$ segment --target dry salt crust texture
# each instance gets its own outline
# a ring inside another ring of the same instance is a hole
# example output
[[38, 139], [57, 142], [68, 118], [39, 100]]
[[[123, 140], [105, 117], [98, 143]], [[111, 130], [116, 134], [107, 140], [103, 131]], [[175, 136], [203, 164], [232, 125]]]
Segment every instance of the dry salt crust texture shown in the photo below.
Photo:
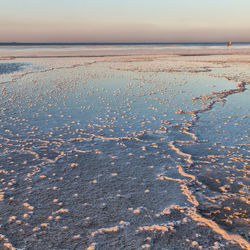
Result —
[[1, 58], [0, 113], [0, 249], [249, 249], [249, 136], [248, 123], [250, 64], [249, 49], [175, 50], [158, 52], [149, 50], [119, 51], [102, 51], [72, 52], [62, 51], [39, 52], [40, 57], [32, 52], [3, 52]]

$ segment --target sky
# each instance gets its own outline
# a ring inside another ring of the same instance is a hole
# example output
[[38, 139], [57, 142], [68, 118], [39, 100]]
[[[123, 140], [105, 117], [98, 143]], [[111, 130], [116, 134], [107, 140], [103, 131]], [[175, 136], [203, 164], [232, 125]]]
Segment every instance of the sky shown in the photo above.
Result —
[[227, 41], [250, 42], [250, 0], [0, 0], [0, 42], [223, 42]]

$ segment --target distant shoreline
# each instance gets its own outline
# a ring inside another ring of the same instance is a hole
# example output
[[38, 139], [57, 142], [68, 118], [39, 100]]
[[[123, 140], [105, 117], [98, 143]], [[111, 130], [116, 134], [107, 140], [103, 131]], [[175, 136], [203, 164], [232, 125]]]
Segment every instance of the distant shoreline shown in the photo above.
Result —
[[[213, 42], [203, 43], [196, 42], [194, 43], [184, 43], [186, 42], [180, 43], [161, 43], [163, 42], [156, 43], [158, 42], [151, 43], [147, 42], [143, 43], [20, 43], [10, 42], [0, 43], [0, 46], [14, 46], [12, 47], [19, 46], [143, 46], [158, 45], [165, 46], [163, 45], [170, 46], [225, 46], [226, 41], [224, 42], [217, 42], [211, 43]], [[250, 42], [233, 42], [232, 45], [243, 45], [250, 44]]]

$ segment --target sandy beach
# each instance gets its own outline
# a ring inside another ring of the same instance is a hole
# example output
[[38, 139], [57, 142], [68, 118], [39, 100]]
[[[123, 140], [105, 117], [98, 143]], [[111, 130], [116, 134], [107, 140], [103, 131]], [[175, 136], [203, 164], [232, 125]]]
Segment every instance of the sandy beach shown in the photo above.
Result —
[[250, 249], [249, 238], [249, 115], [250, 46], [214, 47], [205, 46], [201, 47], [125, 46], [99, 46], [15, 47], [1, 46], [0, 52], [0, 249], [162, 249]]

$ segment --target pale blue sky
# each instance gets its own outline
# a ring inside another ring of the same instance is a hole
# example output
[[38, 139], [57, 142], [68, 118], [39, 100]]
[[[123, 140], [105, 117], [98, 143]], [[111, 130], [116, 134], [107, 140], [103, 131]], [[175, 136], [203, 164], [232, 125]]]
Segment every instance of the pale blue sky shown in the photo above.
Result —
[[250, 41], [250, 0], [0, 0], [0, 42], [115, 42], [203, 42], [224, 41], [228, 40], [237, 41]]

